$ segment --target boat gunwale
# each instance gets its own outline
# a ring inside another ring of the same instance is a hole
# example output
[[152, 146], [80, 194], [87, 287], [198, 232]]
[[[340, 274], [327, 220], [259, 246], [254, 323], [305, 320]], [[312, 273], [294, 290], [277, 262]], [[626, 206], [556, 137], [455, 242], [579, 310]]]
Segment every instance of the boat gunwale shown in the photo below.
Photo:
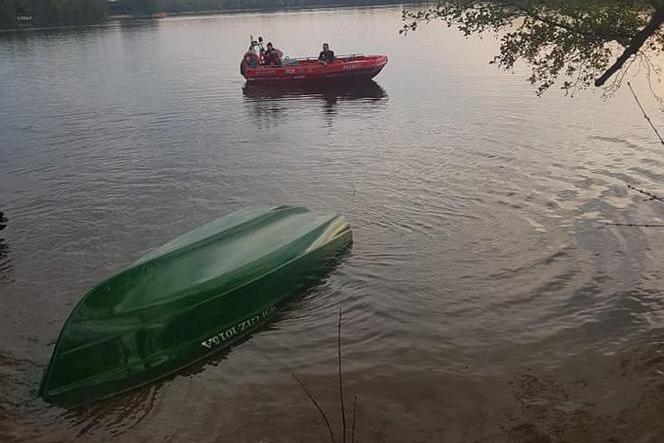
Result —
[[[389, 59], [387, 55], [363, 55], [359, 57], [347, 59], [338, 59], [333, 62], [325, 64], [317, 63], [317, 59], [294, 59], [305, 62], [303, 64], [264, 65], [259, 65], [255, 67], [246, 67], [243, 76], [247, 81], [283, 81], [312, 80], [322, 80], [326, 78], [325, 76], [335, 74], [342, 78], [360, 75], [371, 75], [374, 70], [377, 70], [374, 76], [378, 74], [384, 67], [388, 63]], [[353, 63], [364, 64], [363, 69], [345, 70], [343, 66]], [[303, 73], [294, 72], [287, 75], [285, 71], [288, 69], [298, 71], [302, 71], [306, 68], [311, 68], [316, 67], [315, 72]], [[329, 70], [338, 66], [342, 66], [342, 70]]]

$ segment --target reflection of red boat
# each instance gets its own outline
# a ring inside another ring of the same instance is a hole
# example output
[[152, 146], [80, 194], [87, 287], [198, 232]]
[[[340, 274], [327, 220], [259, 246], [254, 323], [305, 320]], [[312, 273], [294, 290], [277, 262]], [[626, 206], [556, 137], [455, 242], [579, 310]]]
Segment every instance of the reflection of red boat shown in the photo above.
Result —
[[265, 66], [251, 67], [247, 65], [242, 66], [241, 72], [248, 82], [253, 83], [309, 82], [332, 81], [336, 82], [345, 81], [369, 80], [381, 71], [388, 61], [387, 56], [381, 55], [366, 56], [362, 55], [339, 56], [335, 61], [325, 64], [320, 62], [316, 59], [296, 59], [288, 61], [282, 66]]

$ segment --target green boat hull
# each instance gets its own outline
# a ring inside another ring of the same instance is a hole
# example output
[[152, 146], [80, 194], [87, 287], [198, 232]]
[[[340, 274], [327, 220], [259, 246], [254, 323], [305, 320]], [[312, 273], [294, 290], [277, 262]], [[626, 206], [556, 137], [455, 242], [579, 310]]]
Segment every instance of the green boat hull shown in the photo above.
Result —
[[243, 209], [196, 229], [168, 243], [140, 259], [131, 266], [102, 282], [86, 294], [73, 310], [61, 331], [40, 387], [40, 396], [48, 402], [69, 406], [104, 398], [155, 381], [223, 349], [244, 337], [266, 322], [284, 301], [301, 292], [327, 272], [332, 259], [353, 241], [349, 224], [340, 215], [316, 215], [303, 208], [283, 207]]

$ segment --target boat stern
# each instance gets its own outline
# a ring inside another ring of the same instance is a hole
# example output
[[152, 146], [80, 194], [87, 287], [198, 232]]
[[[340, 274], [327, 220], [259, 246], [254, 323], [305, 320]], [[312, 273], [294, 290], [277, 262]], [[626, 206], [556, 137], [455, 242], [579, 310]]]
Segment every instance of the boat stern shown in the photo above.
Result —
[[64, 350], [60, 342], [56, 345], [56, 349], [43, 376], [39, 391], [39, 395], [47, 402], [65, 405], [84, 402], [88, 399], [92, 399], [103, 396], [103, 391], [108, 390], [110, 385], [114, 385], [127, 379], [129, 374], [125, 349], [120, 339], [116, 337], [111, 337], [90, 342]]

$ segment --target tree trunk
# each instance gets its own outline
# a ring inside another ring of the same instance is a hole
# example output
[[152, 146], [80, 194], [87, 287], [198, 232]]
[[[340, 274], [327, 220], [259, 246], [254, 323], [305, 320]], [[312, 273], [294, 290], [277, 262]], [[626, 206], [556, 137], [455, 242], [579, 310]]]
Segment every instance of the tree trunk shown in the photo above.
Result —
[[642, 29], [634, 35], [629, 44], [611, 67], [595, 81], [595, 86], [599, 87], [604, 85], [609, 78], [619, 71], [632, 56], [636, 55], [645, 42], [658, 30], [664, 21], [664, 0], [659, 0], [651, 2], [656, 9], [648, 24]]

